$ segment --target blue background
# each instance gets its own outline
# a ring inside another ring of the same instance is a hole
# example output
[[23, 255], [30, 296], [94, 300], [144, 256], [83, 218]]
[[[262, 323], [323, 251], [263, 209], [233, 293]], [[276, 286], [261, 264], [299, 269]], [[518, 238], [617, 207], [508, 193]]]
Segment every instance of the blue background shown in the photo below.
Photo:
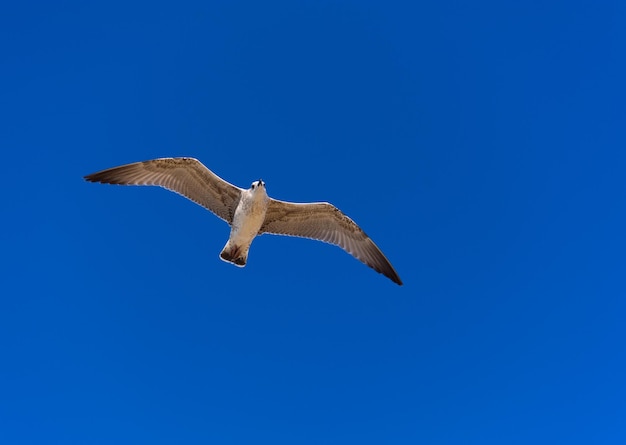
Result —
[[[4, 2], [0, 10], [0, 129], [2, 206], [0, 316], [0, 442], [8, 444], [264, 443], [277, 444], [359, 443], [428, 444], [626, 443], [625, 270], [626, 262], [625, 3], [560, 1], [464, 2], [272, 1], [268, 2]], [[228, 226], [199, 206], [161, 189], [84, 183], [82, 175], [125, 163], [166, 156], [195, 156], [220, 176], [242, 187], [262, 176], [272, 197], [296, 201], [329, 200], [358, 222], [387, 255], [406, 284], [400, 288], [335, 247], [302, 239], [264, 236], [254, 241], [246, 269], [235, 268], [217, 258], [228, 236]]]

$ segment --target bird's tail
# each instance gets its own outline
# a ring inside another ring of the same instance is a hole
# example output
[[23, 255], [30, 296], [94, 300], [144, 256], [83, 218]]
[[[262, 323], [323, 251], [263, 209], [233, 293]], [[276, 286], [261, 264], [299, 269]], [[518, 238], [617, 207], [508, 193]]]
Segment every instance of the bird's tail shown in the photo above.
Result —
[[220, 254], [220, 258], [225, 261], [235, 264], [236, 266], [243, 267], [246, 265], [248, 254], [249, 247], [239, 246], [233, 243], [229, 240], [223, 249]]

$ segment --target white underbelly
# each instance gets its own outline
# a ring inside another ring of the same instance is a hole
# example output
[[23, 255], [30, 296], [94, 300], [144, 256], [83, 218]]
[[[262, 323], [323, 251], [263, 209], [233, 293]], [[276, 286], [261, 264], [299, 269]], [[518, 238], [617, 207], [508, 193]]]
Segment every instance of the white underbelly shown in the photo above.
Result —
[[237, 208], [233, 219], [233, 223], [231, 228], [230, 241], [238, 246], [249, 245], [257, 235], [264, 221], [267, 207], [267, 203], [263, 201], [258, 202], [252, 201], [242, 202]]
[[257, 235], [260, 228], [264, 220], [264, 215], [256, 215], [247, 215], [243, 217], [238, 221], [235, 219], [231, 230], [230, 239], [237, 245], [249, 245]]

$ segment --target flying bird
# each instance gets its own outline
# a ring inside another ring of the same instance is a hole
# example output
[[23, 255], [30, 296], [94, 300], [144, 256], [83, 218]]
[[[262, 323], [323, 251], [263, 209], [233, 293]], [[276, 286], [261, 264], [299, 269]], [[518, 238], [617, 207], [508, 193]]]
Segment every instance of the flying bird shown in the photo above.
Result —
[[104, 170], [84, 177], [87, 181], [123, 185], [146, 185], [159, 186], [179, 194], [206, 208], [231, 226], [230, 236], [220, 255], [221, 259], [241, 267], [246, 265], [250, 245], [256, 236], [266, 233], [308, 238], [323, 241], [340, 247], [368, 266], [400, 285], [402, 281], [393, 267], [382, 252], [357, 224], [333, 205], [327, 202], [307, 203], [292, 203], [278, 200], [268, 197], [263, 179], [255, 180], [248, 189], [242, 189], [220, 178], [195, 158], [184, 157], [174, 158], [163, 158], [128, 164]]

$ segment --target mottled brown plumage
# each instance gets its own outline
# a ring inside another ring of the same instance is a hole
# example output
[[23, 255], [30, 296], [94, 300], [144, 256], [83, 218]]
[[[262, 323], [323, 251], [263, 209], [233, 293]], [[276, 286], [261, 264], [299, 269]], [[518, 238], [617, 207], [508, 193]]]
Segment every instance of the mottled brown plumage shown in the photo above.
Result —
[[308, 238], [323, 241], [341, 247], [365, 264], [386, 276], [399, 285], [403, 284], [397, 273], [391, 264], [380, 250], [361, 228], [351, 219], [330, 203], [292, 203], [272, 199], [268, 207], [264, 223], [259, 232]]
[[310, 238], [339, 246], [370, 267], [402, 286], [402, 282], [394, 268], [381, 251], [356, 223], [330, 203], [293, 203], [267, 198], [264, 181], [255, 181], [247, 191], [235, 186], [217, 176], [195, 158], [162, 158], [115, 167], [85, 176], [87, 181], [126, 185], [151, 185], [163, 187], [184, 196], [209, 210], [232, 226], [229, 240], [220, 257], [239, 266], [245, 266], [250, 243], [256, 235], [265, 233]]
[[147, 161], [134, 163], [108, 169], [85, 176], [86, 181], [123, 185], [150, 185], [159, 186], [184, 196], [209, 210], [231, 225], [236, 206], [240, 198], [242, 189], [231, 184], [216, 175], [195, 158], [161, 158]]

